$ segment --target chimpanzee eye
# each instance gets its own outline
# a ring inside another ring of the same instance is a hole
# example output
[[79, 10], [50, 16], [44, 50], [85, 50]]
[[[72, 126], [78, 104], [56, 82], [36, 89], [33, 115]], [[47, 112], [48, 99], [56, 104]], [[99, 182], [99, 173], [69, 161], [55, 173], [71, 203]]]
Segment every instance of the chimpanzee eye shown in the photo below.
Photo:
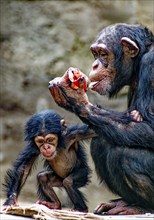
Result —
[[97, 59], [98, 57], [98, 53], [96, 51], [92, 51], [92, 53], [94, 57], [94, 59]]
[[36, 140], [36, 144], [39, 148], [40, 147], [44, 144], [44, 141], [42, 140], [38, 140], [37, 142]]
[[101, 59], [107, 59], [107, 55], [108, 57], [107, 53], [100, 53], [100, 55], [99, 55]]
[[49, 140], [48, 138], [46, 142], [49, 143], [51, 143], [55, 140], [53, 138], [49, 138]]

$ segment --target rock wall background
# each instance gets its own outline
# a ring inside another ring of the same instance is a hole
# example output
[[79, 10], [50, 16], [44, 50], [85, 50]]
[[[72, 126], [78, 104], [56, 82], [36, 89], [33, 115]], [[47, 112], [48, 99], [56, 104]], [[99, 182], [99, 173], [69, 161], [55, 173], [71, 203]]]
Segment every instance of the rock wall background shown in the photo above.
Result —
[[[72, 114], [60, 108], [55, 104], [50, 96], [48, 89], [48, 82], [55, 77], [63, 75], [67, 68], [71, 66], [80, 68], [84, 73], [88, 74], [90, 70], [93, 58], [89, 50], [90, 45], [94, 41], [97, 34], [102, 28], [113, 23], [121, 22], [132, 23], [141, 23], [154, 31], [154, 4], [153, 0], [89, 0], [82, 1], [70, 0], [52, 0], [48, 1], [16, 0], [0, 0], [0, 30], [1, 38], [0, 45], [1, 53], [0, 51], [1, 60], [0, 64], [1, 88], [0, 92], [1, 120], [0, 132], [1, 138], [1, 151], [0, 155], [1, 169], [1, 186], [4, 179], [4, 174], [23, 146], [23, 128], [26, 121], [30, 115], [37, 111], [47, 108], [52, 108], [56, 110], [65, 117], [66, 121], [74, 123], [80, 120]], [[94, 173], [92, 178], [92, 182], [85, 191], [88, 199], [91, 212], [99, 202], [114, 198], [114, 195], [110, 194], [105, 188], [100, 185], [98, 179]], [[126, 106], [125, 89], [116, 100], [108, 101], [107, 99], [98, 95], [89, 93], [89, 97], [93, 103], [98, 103], [107, 107], [119, 110], [124, 110]], [[20, 198], [21, 201], [35, 202], [37, 200], [35, 186], [35, 175], [32, 175], [26, 184]], [[94, 166], [89, 155], [89, 162], [94, 171]], [[61, 192], [64, 202], [65, 204], [67, 199]], [[1, 198], [4, 197], [1, 187]], [[87, 145], [87, 153], [89, 154], [89, 149]]]

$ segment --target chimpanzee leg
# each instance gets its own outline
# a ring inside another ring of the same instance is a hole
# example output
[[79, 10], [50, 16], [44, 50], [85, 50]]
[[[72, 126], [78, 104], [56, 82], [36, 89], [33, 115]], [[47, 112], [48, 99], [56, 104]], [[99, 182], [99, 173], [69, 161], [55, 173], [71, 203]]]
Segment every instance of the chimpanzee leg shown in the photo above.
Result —
[[37, 176], [38, 182], [38, 193], [41, 200], [46, 200], [44, 201], [38, 201], [39, 204], [42, 204], [46, 206], [51, 209], [61, 209], [61, 204], [58, 198], [53, 189], [53, 187], [62, 187], [62, 179], [57, 176], [54, 172], [45, 170], [40, 172], [39, 172]]
[[[130, 149], [128, 148], [122, 149], [119, 147], [111, 149], [106, 162], [109, 165], [106, 168], [106, 172], [108, 175], [105, 180], [109, 184], [113, 184], [110, 186], [114, 193], [119, 194], [122, 198], [122, 199], [110, 201], [109, 203], [103, 203], [98, 206], [93, 212], [99, 214], [101, 213], [112, 214], [140, 214], [148, 212], [154, 212], [154, 177], [153, 173], [154, 165], [154, 157], [152, 157], [153, 151], [150, 152], [145, 149], [134, 148]], [[113, 166], [113, 164], [117, 164], [117, 166]]]
[[71, 200], [74, 206], [74, 209], [80, 211], [84, 212], [88, 212], [88, 208], [86, 204], [86, 200], [84, 196], [78, 189], [79, 188], [86, 185], [87, 183], [87, 175], [84, 175], [84, 169], [79, 169], [75, 171], [73, 171], [72, 175], [71, 175], [67, 177], [63, 180], [63, 185]]

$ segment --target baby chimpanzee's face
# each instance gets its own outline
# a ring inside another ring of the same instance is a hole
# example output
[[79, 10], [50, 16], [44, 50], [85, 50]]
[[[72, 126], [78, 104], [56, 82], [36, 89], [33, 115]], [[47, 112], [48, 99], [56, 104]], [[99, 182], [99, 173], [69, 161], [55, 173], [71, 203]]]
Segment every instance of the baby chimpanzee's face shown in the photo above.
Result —
[[40, 152], [43, 156], [45, 159], [50, 160], [48, 159], [53, 159], [54, 156], [55, 158], [56, 153], [56, 149], [58, 145], [58, 135], [56, 134], [48, 134], [44, 136], [36, 136], [34, 140], [36, 144], [40, 150]]

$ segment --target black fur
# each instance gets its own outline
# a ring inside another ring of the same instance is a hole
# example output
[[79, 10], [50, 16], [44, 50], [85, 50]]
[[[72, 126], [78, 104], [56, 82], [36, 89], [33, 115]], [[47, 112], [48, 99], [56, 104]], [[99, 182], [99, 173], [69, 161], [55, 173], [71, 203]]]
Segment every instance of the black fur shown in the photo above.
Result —
[[[115, 96], [125, 85], [129, 85], [130, 89], [128, 95], [128, 110], [125, 112], [118, 112], [107, 109], [101, 108], [95, 105], [86, 106], [67, 96], [67, 91], [63, 88], [59, 86], [61, 92], [66, 100], [65, 105], [59, 103], [59, 105], [73, 112], [80, 117], [82, 121], [90, 126], [98, 135], [98, 137], [93, 137], [91, 145], [91, 152], [95, 165], [97, 173], [101, 181], [104, 181], [110, 190], [123, 198], [130, 205], [137, 206], [141, 208], [154, 210], [154, 36], [147, 28], [140, 25], [116, 24], [103, 29], [96, 40], [96, 44], [101, 43], [105, 44], [109, 50], [113, 52], [115, 58], [114, 63], [116, 70], [116, 75], [112, 83], [109, 93], [109, 97]], [[136, 57], [129, 59], [129, 62], [124, 61], [124, 54], [121, 42], [121, 37], [127, 37], [136, 42], [139, 48], [139, 52]], [[143, 121], [137, 122], [129, 114], [132, 110], [136, 110], [141, 114]]]

